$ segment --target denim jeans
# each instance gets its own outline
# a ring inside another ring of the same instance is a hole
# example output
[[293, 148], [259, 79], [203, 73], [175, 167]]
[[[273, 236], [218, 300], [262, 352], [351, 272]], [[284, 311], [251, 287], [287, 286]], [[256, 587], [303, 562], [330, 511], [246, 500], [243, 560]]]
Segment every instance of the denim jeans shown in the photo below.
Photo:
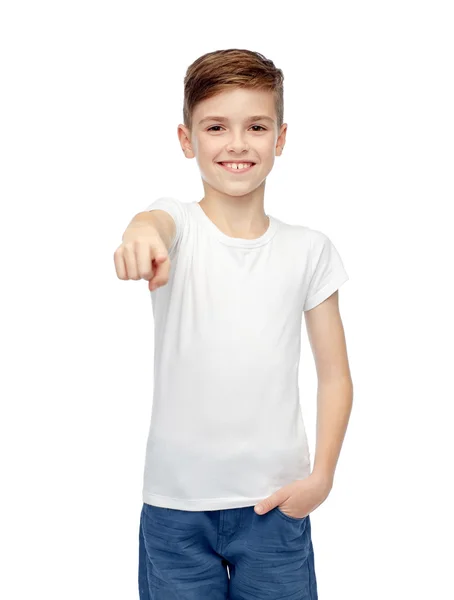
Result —
[[301, 519], [288, 516], [277, 507], [263, 515], [256, 514], [253, 506], [211, 511], [189, 511], [158, 507], [143, 502], [140, 518], [139, 547], [139, 568], [138, 579], [140, 600], [282, 600], [318, 600], [310, 520], [309, 515]]

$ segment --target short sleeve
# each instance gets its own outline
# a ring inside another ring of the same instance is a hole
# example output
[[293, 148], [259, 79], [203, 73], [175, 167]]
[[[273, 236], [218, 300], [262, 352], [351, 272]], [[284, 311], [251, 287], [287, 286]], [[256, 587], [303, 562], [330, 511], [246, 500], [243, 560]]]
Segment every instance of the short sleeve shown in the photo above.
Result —
[[176, 231], [174, 239], [169, 249], [169, 254], [173, 252], [178, 246], [182, 236], [187, 217], [184, 203], [176, 198], [168, 197], [160, 197], [154, 201], [144, 209], [145, 211], [160, 210], [165, 211], [171, 215], [175, 223]]
[[307, 292], [303, 310], [306, 311], [312, 309], [330, 296], [344, 283], [349, 279], [340, 256], [332, 241], [323, 233], [313, 229], [311, 241], [311, 257], [312, 273]]

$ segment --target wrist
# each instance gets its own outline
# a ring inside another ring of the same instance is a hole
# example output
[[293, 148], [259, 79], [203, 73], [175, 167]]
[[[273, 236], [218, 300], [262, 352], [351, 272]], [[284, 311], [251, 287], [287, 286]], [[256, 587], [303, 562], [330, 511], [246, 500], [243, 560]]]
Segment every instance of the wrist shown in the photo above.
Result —
[[313, 478], [318, 480], [321, 485], [328, 491], [333, 487], [334, 474], [324, 469], [320, 468], [314, 468], [311, 474]]

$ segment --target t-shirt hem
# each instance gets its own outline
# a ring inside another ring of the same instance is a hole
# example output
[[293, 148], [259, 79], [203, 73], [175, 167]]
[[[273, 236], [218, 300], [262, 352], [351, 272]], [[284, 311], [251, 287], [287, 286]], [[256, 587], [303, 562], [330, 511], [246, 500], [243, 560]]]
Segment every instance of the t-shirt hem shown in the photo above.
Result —
[[247, 507], [256, 505], [264, 497], [242, 498], [238, 498], [234, 499], [230, 498], [200, 499], [179, 499], [171, 497], [157, 495], [143, 491], [142, 498], [144, 503], [159, 507], [190, 511], [222, 510], [226, 509]]

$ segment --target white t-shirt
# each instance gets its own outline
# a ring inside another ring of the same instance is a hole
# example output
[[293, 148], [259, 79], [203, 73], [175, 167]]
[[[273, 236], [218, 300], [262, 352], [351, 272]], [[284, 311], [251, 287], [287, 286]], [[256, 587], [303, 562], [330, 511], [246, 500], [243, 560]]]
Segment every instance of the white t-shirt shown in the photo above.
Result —
[[285, 485], [310, 475], [310, 455], [299, 400], [298, 375], [303, 311], [311, 309], [333, 294], [348, 278], [337, 250], [326, 234], [305, 226], [288, 224], [270, 215], [270, 227], [261, 237], [254, 239], [234, 238], [226, 235], [211, 221], [197, 201], [183, 202], [175, 198], [163, 197], [154, 201], [146, 210], [161, 209], [171, 214], [176, 224], [176, 235], [169, 252], [171, 267], [168, 283], [151, 293], [155, 329], [154, 340], [154, 393], [143, 480], [143, 502], [156, 506], [192, 511], [215, 510], [252, 506]]

